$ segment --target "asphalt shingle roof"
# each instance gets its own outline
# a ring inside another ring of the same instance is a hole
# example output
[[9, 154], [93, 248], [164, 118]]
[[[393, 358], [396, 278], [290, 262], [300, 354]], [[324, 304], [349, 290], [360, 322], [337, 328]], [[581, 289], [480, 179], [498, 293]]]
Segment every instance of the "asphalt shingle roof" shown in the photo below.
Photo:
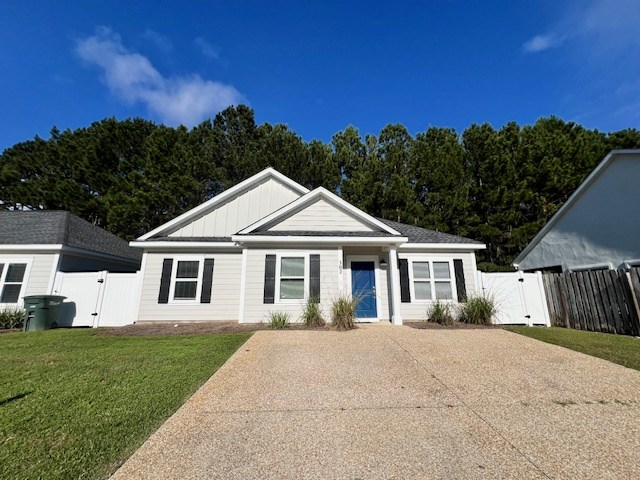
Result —
[[140, 260], [142, 252], [129, 246], [127, 241], [66, 211], [44, 210], [36, 211], [0, 211], [0, 245], [43, 244], [58, 244], [116, 256], [133, 260]]
[[378, 218], [379, 220], [408, 238], [410, 243], [454, 243], [458, 244], [462, 243], [471, 244], [483, 244], [481, 242], [464, 237], [449, 234], [431, 230], [420, 227], [405, 224], [384, 219]]

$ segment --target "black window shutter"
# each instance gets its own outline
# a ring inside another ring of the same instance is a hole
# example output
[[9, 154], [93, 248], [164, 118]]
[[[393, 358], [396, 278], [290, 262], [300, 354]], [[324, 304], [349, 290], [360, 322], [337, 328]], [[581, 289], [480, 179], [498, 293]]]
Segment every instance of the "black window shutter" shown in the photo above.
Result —
[[454, 268], [456, 283], [457, 294], [459, 302], [465, 302], [467, 299], [465, 279], [463, 267], [463, 261], [460, 259], [454, 259]]
[[317, 303], [321, 302], [320, 301], [320, 254], [311, 254], [310, 257], [310, 290], [309, 294], [310, 298]]
[[214, 264], [214, 259], [205, 259], [204, 262], [203, 278], [202, 282], [201, 297], [200, 303], [211, 303], [212, 287], [213, 274]]
[[169, 258], [163, 260], [163, 264], [162, 269], [160, 286], [158, 299], [158, 303], [164, 304], [168, 303], [171, 278], [172, 267], [173, 263], [173, 259]]
[[408, 259], [399, 259], [398, 261], [400, 277], [400, 282], [401, 302], [405, 303], [409, 303], [411, 302], [409, 282]]
[[276, 255], [266, 255], [265, 260], [264, 294], [263, 303], [268, 304], [274, 304], [275, 288], [275, 281], [276, 259]]

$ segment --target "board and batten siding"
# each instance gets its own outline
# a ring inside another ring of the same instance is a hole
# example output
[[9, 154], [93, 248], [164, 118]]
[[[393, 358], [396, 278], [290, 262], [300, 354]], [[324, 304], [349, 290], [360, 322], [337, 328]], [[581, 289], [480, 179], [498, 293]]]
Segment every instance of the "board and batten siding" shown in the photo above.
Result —
[[[471, 252], [451, 253], [452, 252], [444, 253], [412, 251], [413, 252], [400, 251], [398, 254], [399, 259], [403, 259], [419, 261], [449, 261], [455, 259], [461, 259], [463, 263], [463, 269], [465, 280], [466, 293], [468, 297], [474, 295], [476, 290], [475, 254]], [[426, 320], [427, 310], [430, 303], [429, 301], [416, 301], [412, 297], [410, 303], [400, 303], [400, 308], [403, 321]], [[450, 275], [454, 276], [453, 270]]]
[[320, 199], [303, 209], [295, 213], [268, 229], [271, 231], [366, 231], [373, 231], [373, 228], [363, 223], [348, 213], [336, 207], [323, 199]]
[[[184, 304], [170, 303], [162, 304], [158, 302], [163, 260], [167, 258], [175, 258], [181, 256], [174, 253], [147, 253], [144, 267], [144, 275], [138, 317], [138, 322], [153, 321], [238, 321], [241, 281], [242, 252], [232, 253], [202, 253], [190, 252], [188, 256], [201, 256], [214, 259], [211, 303]], [[176, 268], [175, 260], [172, 268]]]
[[168, 235], [174, 237], [226, 237], [230, 236], [299, 198], [300, 194], [276, 179], [270, 178], [202, 216]]
[[0, 262], [6, 262], [10, 263], [14, 261], [27, 260], [31, 260], [31, 266], [28, 275], [26, 287], [24, 291], [24, 295], [35, 295], [50, 294], [49, 288], [52, 283], [51, 275], [56, 275], [54, 271], [56, 258], [55, 254], [51, 253], [35, 253], [31, 252], [17, 253], [13, 250], [11, 254], [0, 251]]
[[283, 312], [290, 313], [290, 322], [299, 322], [304, 306], [304, 300], [293, 303], [278, 303], [277, 297], [274, 304], [264, 304], [265, 261], [266, 255], [288, 254], [292, 256], [316, 254], [320, 254], [320, 304], [326, 320], [330, 319], [331, 305], [339, 292], [339, 274], [340, 258], [338, 249], [300, 249], [248, 248], [247, 255], [244, 313], [243, 323], [255, 323], [266, 322], [269, 312]]

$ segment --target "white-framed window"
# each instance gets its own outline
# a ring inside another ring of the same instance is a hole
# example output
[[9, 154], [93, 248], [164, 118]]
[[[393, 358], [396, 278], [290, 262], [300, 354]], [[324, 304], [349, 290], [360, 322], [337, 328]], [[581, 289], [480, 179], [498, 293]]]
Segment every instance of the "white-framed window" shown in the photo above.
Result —
[[307, 298], [309, 287], [309, 255], [300, 253], [290, 253], [285, 252], [277, 254], [276, 260], [276, 276], [275, 295], [277, 303], [294, 303], [302, 301]]
[[409, 269], [410, 281], [411, 297], [413, 301], [421, 302], [425, 302], [437, 300], [448, 300], [457, 301], [457, 295], [455, 285], [455, 279], [453, 273], [453, 260], [440, 260], [412, 259], [410, 262], [411, 268]]
[[170, 301], [173, 303], [199, 303], [199, 299], [202, 282], [204, 257], [179, 257], [174, 259], [174, 264], [172, 270], [170, 292]]
[[16, 305], [20, 303], [23, 296], [24, 296], [30, 268], [31, 260], [27, 259], [0, 259], [0, 305]]

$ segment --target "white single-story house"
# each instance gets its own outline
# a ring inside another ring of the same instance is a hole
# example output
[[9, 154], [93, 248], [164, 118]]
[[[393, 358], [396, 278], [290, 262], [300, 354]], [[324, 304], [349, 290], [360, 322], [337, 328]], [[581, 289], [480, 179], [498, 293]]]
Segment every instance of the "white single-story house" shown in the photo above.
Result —
[[329, 317], [332, 301], [341, 294], [357, 295], [359, 299], [357, 315], [359, 321], [390, 321], [399, 325], [405, 320], [425, 319], [427, 306], [436, 299], [452, 302], [463, 301], [476, 291], [476, 251], [486, 247], [481, 243], [465, 238], [372, 217], [324, 188], [317, 188], [311, 191], [270, 167], [143, 236], [130, 244], [143, 250], [141, 273], [142, 280], [138, 322], [238, 320], [241, 324], [263, 322], [271, 311], [289, 312], [293, 321], [298, 319], [308, 298], [318, 299], [325, 316]]
[[46, 211], [0, 211], [0, 308], [21, 306], [23, 297], [29, 295], [52, 294], [56, 277], [59, 272], [82, 272], [91, 271], [136, 272], [140, 267], [141, 255], [139, 250], [131, 248], [126, 241], [66, 211]]
[[610, 152], [515, 259], [513, 264], [518, 270], [527, 271], [543, 270], [559, 272], [600, 269], [617, 269], [640, 265], [640, 190], [637, 185], [640, 180], [640, 150], [614, 150]]

